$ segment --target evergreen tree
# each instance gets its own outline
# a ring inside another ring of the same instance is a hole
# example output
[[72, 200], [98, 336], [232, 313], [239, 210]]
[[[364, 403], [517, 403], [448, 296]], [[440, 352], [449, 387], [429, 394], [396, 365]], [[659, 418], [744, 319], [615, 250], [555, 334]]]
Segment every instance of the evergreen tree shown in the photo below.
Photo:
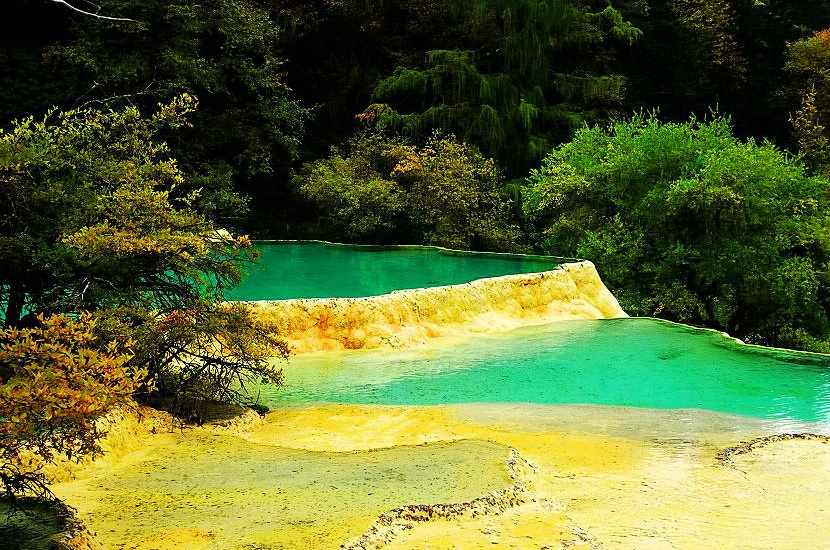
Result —
[[830, 29], [816, 32], [812, 37], [794, 42], [788, 46], [789, 57], [786, 68], [791, 78], [785, 91], [792, 104], [798, 103], [799, 107], [791, 119], [796, 140], [805, 160], [812, 169], [824, 172], [830, 172], [830, 132], [826, 131], [830, 123]]
[[761, 2], [749, 0], [630, 0], [618, 4], [625, 18], [643, 31], [643, 38], [630, 47], [619, 52], [619, 66], [626, 79], [626, 104], [631, 111], [659, 108], [662, 118], [682, 122], [693, 112], [699, 117], [705, 117], [714, 109], [731, 115], [738, 135], [760, 139], [768, 138], [783, 146], [790, 145], [789, 114], [797, 109], [801, 96], [783, 102], [780, 90], [793, 79], [784, 69], [787, 58], [788, 44], [810, 36], [812, 30], [830, 27], [830, 0], [765, 0]]
[[521, 171], [543, 155], [553, 143], [567, 138], [573, 129], [605, 112], [619, 101], [624, 80], [618, 76], [603, 74], [590, 59], [591, 52], [608, 37], [630, 43], [639, 37], [640, 31], [624, 20], [618, 11], [610, 6], [596, 12], [583, 10], [567, 0], [477, 0], [473, 3], [447, 0], [446, 4], [450, 17], [462, 22], [470, 36], [481, 37], [473, 47], [456, 47], [463, 39], [426, 53], [424, 65], [418, 68], [400, 66], [375, 88], [372, 104], [359, 117], [380, 128], [396, 130], [409, 135], [424, 136], [437, 127], [446, 130], [481, 147], [485, 154], [494, 157], [514, 173]]

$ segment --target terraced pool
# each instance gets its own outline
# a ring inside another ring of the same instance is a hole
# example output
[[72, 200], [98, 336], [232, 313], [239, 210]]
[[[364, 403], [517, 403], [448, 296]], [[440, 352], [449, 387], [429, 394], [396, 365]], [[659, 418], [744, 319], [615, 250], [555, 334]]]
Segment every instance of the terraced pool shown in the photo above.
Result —
[[[764, 435], [798, 432], [830, 433], [830, 356], [745, 346], [719, 333], [648, 318], [558, 321], [497, 333], [439, 337], [412, 348], [313, 352], [293, 356], [286, 368], [287, 386], [251, 388], [273, 412], [247, 425], [170, 430], [151, 429], [114, 464], [54, 488], [109, 548], [235, 550], [250, 548], [384, 548], [403, 550], [434, 548], [675, 548], [794, 549], [823, 547], [830, 522], [829, 438], [777, 438], [767, 446], [749, 443]], [[351, 247], [321, 243], [261, 245], [265, 264], [233, 297], [240, 300], [370, 296], [401, 289], [464, 283], [483, 277], [553, 269], [561, 259], [467, 254], [420, 247]], [[426, 294], [441, 294], [436, 307], [445, 311], [451, 298], [463, 307], [466, 287], [408, 293], [402, 299], [326, 300], [314, 306], [348, 324], [360, 320], [343, 314], [348, 304], [359, 303], [393, 327], [406, 331], [400, 306], [411, 301], [409, 315], [422, 321]], [[488, 512], [421, 521], [441, 505], [454, 512], [496, 501]], [[530, 291], [521, 283], [511, 290], [495, 280], [494, 292], [501, 301], [521, 301]], [[288, 306], [274, 315], [289, 327], [285, 311], [316, 312], [308, 301], [268, 303], [262, 307]], [[715, 459], [725, 449], [753, 449], [727, 464]], [[564, 291], [558, 299], [584, 306], [591, 296]], [[316, 313], [307, 330], [309, 338], [323, 338]], [[587, 286], [576, 272], [561, 285]], [[544, 299], [528, 308], [545, 307]]]
[[259, 268], [253, 268], [242, 285], [227, 295], [229, 299], [241, 301], [290, 299], [297, 298], [363, 297], [379, 295], [398, 290], [460, 284], [483, 278], [550, 270], [568, 259], [544, 256], [466, 252], [423, 246], [373, 246], [336, 244], [312, 241], [260, 241], [254, 245], [262, 254]]
[[592, 404], [663, 409], [702, 409], [767, 419], [784, 419], [811, 422], [830, 422], [830, 357], [742, 345], [718, 332], [696, 329], [652, 318], [570, 321], [522, 328], [500, 335], [478, 336], [462, 344], [421, 350], [366, 351], [347, 353], [326, 353], [294, 357], [286, 369], [287, 386], [280, 389], [262, 388], [265, 403], [273, 407], [306, 402], [402, 405], [432, 405], [452, 403], [480, 403]]

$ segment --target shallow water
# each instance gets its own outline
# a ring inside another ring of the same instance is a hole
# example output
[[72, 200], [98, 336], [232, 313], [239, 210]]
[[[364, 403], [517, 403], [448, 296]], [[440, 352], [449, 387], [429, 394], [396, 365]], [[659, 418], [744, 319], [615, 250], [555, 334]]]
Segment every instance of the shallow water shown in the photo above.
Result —
[[542, 256], [465, 252], [420, 246], [368, 246], [333, 244], [318, 242], [274, 242], [255, 242], [255, 247], [262, 252], [259, 268], [252, 268], [242, 285], [228, 294], [228, 299], [240, 301], [293, 299], [300, 298], [360, 297], [380, 295], [398, 290], [461, 284], [488, 277], [552, 270], [566, 259]]
[[108, 548], [236, 550], [294, 548], [336, 548], [347, 539], [361, 534], [379, 513], [410, 503], [465, 501], [510, 484], [504, 462], [508, 455], [507, 448], [490, 442], [464, 441], [341, 453], [295, 450], [265, 442], [253, 443], [230, 434], [196, 431], [153, 435], [139, 453], [131, 454], [97, 476], [55, 487], [60, 497], [78, 508], [85, 522], [93, 529]]
[[53, 537], [61, 532], [65, 526], [65, 521], [57, 516], [55, 512], [46, 505], [42, 505], [26, 503], [21, 505], [21, 509], [9, 516], [9, 504], [5, 501], [0, 499], [0, 550], [51, 550], [57, 547]]
[[787, 441], [734, 457], [734, 467], [720, 465], [713, 459], [720, 449], [746, 439], [778, 431], [783, 422], [692, 410], [671, 411], [586, 405], [460, 404], [451, 406], [313, 405], [290, 407], [269, 414], [266, 422], [246, 433], [212, 433], [203, 429], [149, 435], [138, 451], [89, 477], [55, 487], [58, 495], [77, 508], [84, 521], [111, 549], [168, 550], [335, 549], [368, 529], [379, 513], [401, 505], [460, 502], [504, 489], [509, 483], [504, 462], [510, 447], [536, 467], [524, 475], [532, 490], [528, 500], [500, 513], [426, 522], [416, 522], [390, 538], [389, 550], [483, 550], [489, 548], [536, 550], [555, 548], [635, 550], [652, 549], [703, 550], [714, 548], [749, 550], [824, 548], [830, 519], [829, 444], [819, 441]]
[[619, 319], [560, 322], [515, 330], [499, 336], [477, 336], [459, 345], [423, 350], [324, 353], [293, 358], [286, 369], [287, 386], [281, 389], [263, 388], [262, 402], [272, 407], [305, 402], [406, 405], [489, 402], [494, 403], [591, 404], [662, 409], [703, 409], [759, 418], [813, 422], [830, 422], [830, 357], [745, 346], [721, 334], [652, 319]]

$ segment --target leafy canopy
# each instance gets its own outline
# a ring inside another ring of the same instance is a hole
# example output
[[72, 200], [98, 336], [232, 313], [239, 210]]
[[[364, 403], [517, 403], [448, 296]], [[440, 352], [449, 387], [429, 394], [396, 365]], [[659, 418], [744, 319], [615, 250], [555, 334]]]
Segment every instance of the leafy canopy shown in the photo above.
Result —
[[365, 136], [352, 141], [350, 153], [335, 151], [329, 158], [308, 164], [297, 178], [298, 190], [325, 211], [326, 231], [344, 234], [357, 241], [423, 243], [458, 248], [501, 250], [515, 248], [519, 240], [517, 228], [510, 222], [508, 202], [499, 191], [499, 174], [492, 160], [484, 157], [476, 148], [449, 137], [435, 135], [421, 148], [400, 140], [374, 136]]
[[194, 98], [183, 96], [145, 119], [134, 106], [118, 111], [73, 111], [51, 114], [39, 123], [27, 118], [0, 135], [0, 254], [0, 300], [5, 306], [5, 324], [17, 324], [23, 311], [58, 313], [127, 304], [149, 308], [163, 308], [179, 301], [220, 296], [223, 289], [239, 281], [240, 271], [234, 261], [248, 259], [244, 239], [234, 242], [219, 238], [211, 222], [190, 206], [195, 200], [198, 192], [178, 193], [183, 178], [175, 161], [169, 158], [167, 146], [151, 138], [164, 127], [181, 127], [196, 104]]
[[53, 65], [70, 68], [76, 76], [74, 95], [75, 105], [137, 105], [146, 109], [181, 94], [193, 94], [201, 100], [200, 110], [192, 115], [194, 126], [180, 129], [170, 141], [175, 156], [182, 165], [187, 186], [205, 189], [198, 199], [201, 207], [238, 224], [248, 205], [232, 191], [262, 199], [274, 196], [274, 178], [287, 179], [288, 164], [294, 159], [308, 112], [298, 103], [285, 83], [279, 47], [279, 33], [266, 5], [255, 0], [216, 0], [201, 3], [183, 0], [101, 0], [103, 11], [134, 19], [133, 23], [102, 21], [90, 17], [76, 19], [71, 40], [52, 48]]
[[[423, 66], [418, 68], [399, 66], [391, 76], [377, 83], [374, 93], [374, 103], [360, 117], [383, 129], [393, 129], [408, 135], [422, 136], [437, 128], [452, 132], [474, 144], [512, 171], [520, 171], [541, 157], [551, 144], [566, 139], [575, 128], [621, 98], [622, 77], [603, 74], [604, 67], [594, 67], [587, 46], [600, 44], [606, 37], [631, 42], [642, 34], [609, 5], [599, 12], [584, 11], [568, 0], [477, 0], [473, 3], [447, 0], [446, 4], [451, 17], [464, 22], [468, 33], [477, 38], [475, 50], [450, 47], [428, 51]], [[581, 59], [580, 69], [574, 69], [572, 61], [577, 58]]]
[[825, 351], [830, 333], [826, 288], [830, 229], [826, 212], [830, 180], [809, 176], [800, 162], [767, 143], [743, 142], [732, 135], [729, 119], [717, 117], [708, 122], [691, 121], [683, 124], [662, 124], [653, 116], [638, 116], [603, 128], [596, 127], [580, 130], [573, 141], [550, 152], [541, 169], [532, 172], [525, 190], [524, 209], [537, 228], [542, 245], [546, 252], [590, 258], [603, 268], [605, 279], [630, 312], [717, 327], [756, 343]]
[[811, 37], [788, 44], [788, 58], [785, 68], [789, 74], [790, 79], [785, 91], [795, 103], [800, 101], [800, 107], [791, 118], [795, 137], [805, 161], [812, 169], [830, 174], [830, 133], [827, 129], [830, 125], [830, 29], [816, 32]]
[[[287, 350], [274, 336], [276, 328], [257, 323], [248, 307], [223, 304], [225, 291], [240, 281], [244, 265], [256, 259], [247, 237], [235, 237], [218, 229], [197, 207], [198, 191], [181, 191], [183, 176], [158, 133], [185, 126], [196, 101], [186, 94], [145, 117], [134, 106], [120, 110], [51, 112], [42, 122], [25, 118], [0, 135], [0, 301], [5, 328], [0, 331], [0, 420], [8, 431], [0, 435], [0, 454], [11, 456], [28, 447], [48, 460], [48, 448], [79, 454], [94, 452], [99, 434], [93, 421], [135, 391], [155, 388], [153, 397], [181, 415], [196, 415], [205, 402], [213, 400], [245, 401], [244, 384], [252, 379], [280, 382], [281, 371], [268, 359]], [[21, 471], [6, 488], [42, 481], [37, 472]]]

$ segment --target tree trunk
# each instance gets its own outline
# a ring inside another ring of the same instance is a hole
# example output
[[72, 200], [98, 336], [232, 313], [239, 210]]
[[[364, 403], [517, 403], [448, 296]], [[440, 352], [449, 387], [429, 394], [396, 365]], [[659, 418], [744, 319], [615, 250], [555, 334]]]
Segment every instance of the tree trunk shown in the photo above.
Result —
[[6, 309], [4, 318], [5, 326], [10, 327], [18, 327], [22, 316], [23, 308], [25, 301], [25, 294], [21, 284], [12, 284], [10, 287]]

